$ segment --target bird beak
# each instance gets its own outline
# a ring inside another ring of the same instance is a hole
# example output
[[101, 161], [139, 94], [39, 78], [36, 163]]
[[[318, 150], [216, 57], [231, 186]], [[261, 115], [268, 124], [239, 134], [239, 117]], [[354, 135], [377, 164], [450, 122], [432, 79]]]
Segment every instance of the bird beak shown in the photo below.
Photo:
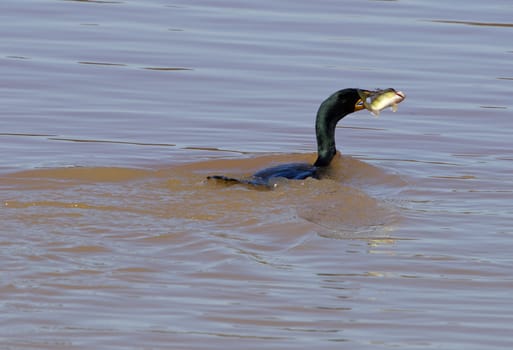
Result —
[[356, 103], [354, 107], [354, 112], [359, 111], [365, 109], [366, 109], [364, 102], [367, 98], [372, 92], [367, 90], [358, 89], [358, 93], [360, 97]]
[[363, 100], [361, 99], [359, 99], [356, 103], [354, 107], [354, 110], [355, 112], [358, 111], [365, 109], [365, 107], [363, 103]]

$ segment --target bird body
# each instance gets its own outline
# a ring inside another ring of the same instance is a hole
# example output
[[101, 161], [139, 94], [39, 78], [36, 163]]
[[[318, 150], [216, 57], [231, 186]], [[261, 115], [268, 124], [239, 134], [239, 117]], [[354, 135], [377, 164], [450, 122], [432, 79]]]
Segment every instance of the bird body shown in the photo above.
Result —
[[283, 178], [297, 180], [305, 179], [309, 177], [315, 178], [319, 178], [318, 172], [319, 168], [309, 163], [286, 163], [263, 169], [257, 172], [248, 178], [240, 179], [219, 175], [209, 176], [208, 179], [212, 179], [221, 180], [228, 183], [239, 183], [258, 186], [262, 185], [269, 186], [273, 179]]

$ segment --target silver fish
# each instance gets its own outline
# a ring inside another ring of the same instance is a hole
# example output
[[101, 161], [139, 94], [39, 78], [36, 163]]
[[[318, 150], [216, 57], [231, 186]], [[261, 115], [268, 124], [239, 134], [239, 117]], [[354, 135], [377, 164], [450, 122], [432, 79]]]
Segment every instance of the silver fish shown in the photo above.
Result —
[[358, 90], [358, 92], [365, 108], [369, 110], [373, 115], [378, 116], [380, 112], [384, 109], [388, 107], [392, 107], [392, 111], [395, 112], [397, 111], [397, 104], [403, 101], [406, 97], [404, 93], [396, 90], [392, 88], [384, 89], [383, 90], [379, 89], [374, 91]]

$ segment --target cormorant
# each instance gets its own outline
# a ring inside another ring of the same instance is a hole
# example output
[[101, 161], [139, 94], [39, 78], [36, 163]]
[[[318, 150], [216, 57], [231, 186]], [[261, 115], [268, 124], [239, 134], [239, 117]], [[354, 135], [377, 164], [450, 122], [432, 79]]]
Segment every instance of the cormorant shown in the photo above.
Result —
[[263, 185], [268, 186], [271, 179], [279, 178], [296, 179], [298, 180], [310, 177], [319, 178], [323, 170], [329, 165], [336, 153], [335, 138], [335, 131], [337, 123], [343, 118], [349, 114], [360, 110], [365, 109], [364, 102], [360, 96], [362, 92], [366, 95], [371, 94], [371, 91], [352, 88], [338, 90], [321, 103], [317, 113], [315, 129], [317, 142], [318, 154], [317, 158], [314, 164], [304, 163], [293, 163], [283, 164], [264, 169], [257, 172], [248, 178], [239, 179], [218, 175], [209, 176], [208, 179], [214, 179], [229, 182], [256, 185]]

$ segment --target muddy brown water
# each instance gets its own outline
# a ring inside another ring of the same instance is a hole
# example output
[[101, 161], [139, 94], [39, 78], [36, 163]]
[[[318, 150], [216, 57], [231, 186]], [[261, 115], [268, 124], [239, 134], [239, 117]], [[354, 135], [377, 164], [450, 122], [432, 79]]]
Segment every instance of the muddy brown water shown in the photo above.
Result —
[[[513, 6], [506, 1], [299, 1], [222, 2], [5, 0], [0, 7], [0, 100], [1, 108], [0, 209], [0, 349], [390, 349], [506, 349], [513, 346], [512, 254], [513, 242], [512, 60]], [[324, 180], [278, 181], [272, 191], [205, 180], [208, 175], [246, 176], [267, 166], [290, 162], [311, 162], [315, 159], [314, 116], [319, 104], [329, 93], [347, 87], [400, 89], [408, 95], [396, 114], [388, 110], [375, 119], [365, 110], [344, 118], [337, 129], [338, 154]]]

